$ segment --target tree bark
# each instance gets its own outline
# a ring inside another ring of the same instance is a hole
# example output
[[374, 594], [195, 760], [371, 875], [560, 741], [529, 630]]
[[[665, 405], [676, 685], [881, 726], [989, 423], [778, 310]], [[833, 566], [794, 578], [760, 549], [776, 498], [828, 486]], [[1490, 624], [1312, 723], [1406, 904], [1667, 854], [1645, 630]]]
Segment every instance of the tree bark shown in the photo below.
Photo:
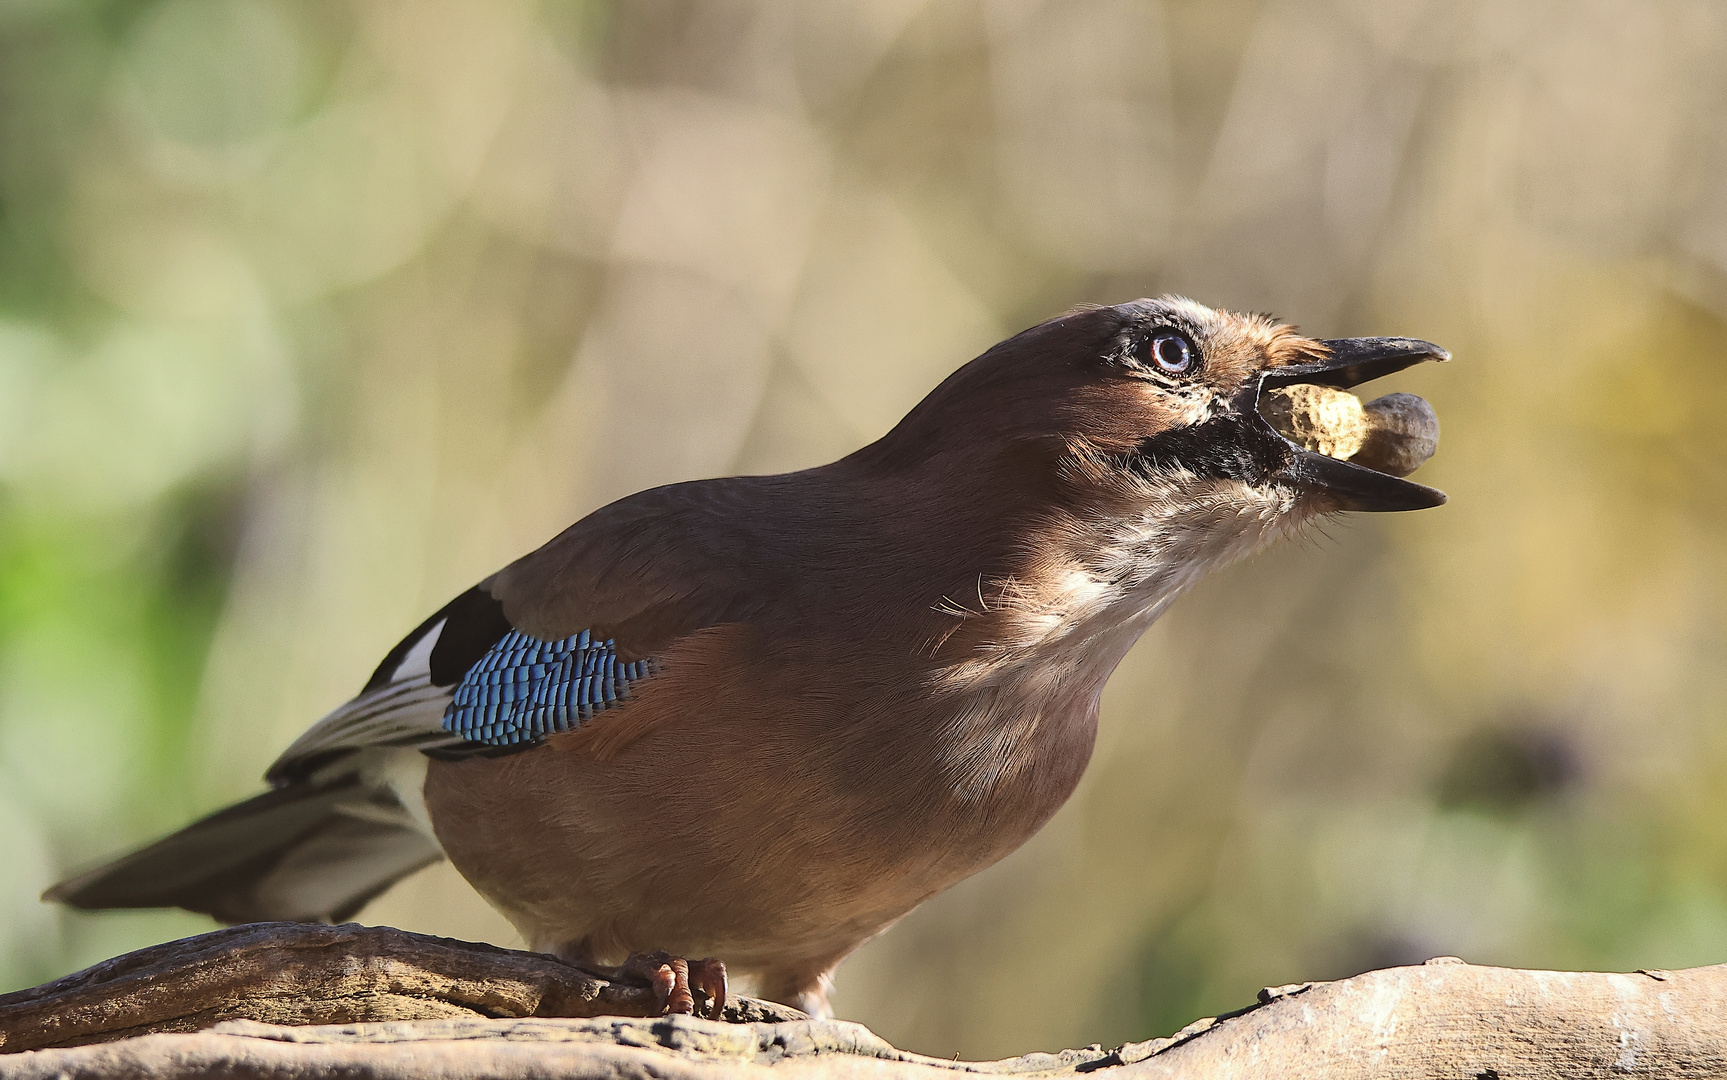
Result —
[[[137, 951], [29, 990], [0, 996], [0, 1053], [82, 1045], [154, 1033], [198, 1031], [234, 1018], [290, 1026], [438, 1019], [624, 1016], [645, 1017], [657, 1010], [654, 996], [647, 986], [613, 982], [604, 973], [585, 970], [548, 956], [352, 923], [338, 926], [279, 922], [242, 925]], [[801, 1019], [799, 1011], [746, 998], [727, 1004], [727, 1016], [736, 1021]]]
[[650, 1018], [652, 993], [547, 957], [379, 928], [257, 923], [123, 955], [78, 974], [0, 998], [0, 1078], [240, 1076], [281, 1078], [602, 1077], [612, 1080], [710, 1080], [821, 1075], [893, 1080], [935, 1080], [958, 1072], [1053, 1075], [1106, 1071], [1110, 1078], [1355, 1077], [1695, 1077], [1727, 1074], [1727, 966], [1629, 974], [1561, 973], [1470, 966], [1450, 957], [1341, 980], [1268, 989], [1246, 1010], [1196, 1022], [1170, 1038], [978, 1063], [934, 1059], [897, 1050], [857, 1024], [809, 1019], [785, 1007], [746, 998], [727, 1007], [728, 1023], [681, 1017]]

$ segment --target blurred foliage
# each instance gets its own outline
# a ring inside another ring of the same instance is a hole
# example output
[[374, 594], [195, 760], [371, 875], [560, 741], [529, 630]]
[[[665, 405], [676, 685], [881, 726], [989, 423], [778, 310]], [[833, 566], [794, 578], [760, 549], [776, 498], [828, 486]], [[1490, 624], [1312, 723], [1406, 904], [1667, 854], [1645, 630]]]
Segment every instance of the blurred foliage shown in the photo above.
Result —
[[[653, 483], [818, 464], [876, 437], [947, 372], [998, 338], [1073, 305], [1178, 291], [1217, 305], [1276, 311], [1325, 336], [1395, 332], [1444, 342], [1458, 359], [1389, 381], [1435, 402], [1446, 438], [1421, 478], [1453, 494], [1443, 510], [1337, 524], [1206, 582], [1146, 637], [1109, 685], [1100, 748], [1079, 795], [1026, 850], [923, 907], [841, 969], [837, 1007], [906, 1047], [972, 1057], [1159, 1035], [1271, 985], [1454, 953], [1476, 962], [1586, 968], [1674, 967], [1727, 960], [1727, 472], [1727, 169], [1727, 13], [1709, 0], [1467, 3], [1355, 0], [874, 0], [868, 3], [197, 0], [0, 0], [0, 860], [0, 981], [21, 986], [208, 923], [177, 913], [70, 914], [35, 900], [60, 875], [242, 795], [291, 737], [358, 687], [380, 655], [431, 608], [596, 505]], [[368, 920], [510, 944], [513, 934], [444, 866], [415, 877], [371, 907]]]

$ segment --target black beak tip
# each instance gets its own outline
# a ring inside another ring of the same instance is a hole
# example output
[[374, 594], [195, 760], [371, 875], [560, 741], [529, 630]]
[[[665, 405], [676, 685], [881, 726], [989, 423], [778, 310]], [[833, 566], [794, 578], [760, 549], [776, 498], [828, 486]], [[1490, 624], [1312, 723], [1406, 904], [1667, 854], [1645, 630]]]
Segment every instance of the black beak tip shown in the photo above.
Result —
[[1366, 337], [1324, 340], [1320, 342], [1328, 352], [1322, 360], [1266, 370], [1261, 383], [1267, 388], [1305, 382], [1332, 386], [1344, 389], [1391, 374], [1425, 361], [1445, 362], [1451, 360], [1451, 354], [1439, 345], [1421, 339], [1389, 337]]
[[1448, 496], [1442, 491], [1403, 480], [1397, 489], [1383, 489], [1364, 496], [1346, 496], [1347, 509], [1365, 512], [1399, 512], [1429, 509], [1444, 505], [1448, 502]]
[[1444, 492], [1405, 479], [1296, 447], [1293, 451], [1291, 461], [1280, 471], [1283, 477], [1329, 497], [1340, 510], [1354, 512], [1396, 512], [1427, 509], [1443, 505], [1449, 500]]
[[1352, 361], [1387, 356], [1405, 356], [1412, 360], [1430, 359], [1443, 362], [1452, 358], [1449, 351], [1432, 342], [1416, 338], [1379, 336], [1322, 340], [1321, 344], [1325, 346], [1334, 360]]

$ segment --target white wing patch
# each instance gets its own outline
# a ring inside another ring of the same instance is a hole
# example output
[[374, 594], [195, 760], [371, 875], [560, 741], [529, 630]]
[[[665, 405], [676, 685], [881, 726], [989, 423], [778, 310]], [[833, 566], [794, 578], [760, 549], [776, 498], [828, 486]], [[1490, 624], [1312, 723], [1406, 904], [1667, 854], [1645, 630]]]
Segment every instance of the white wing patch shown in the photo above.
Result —
[[392, 749], [365, 751], [362, 756], [372, 759], [363, 767], [363, 774], [371, 784], [388, 788], [392, 792], [414, 826], [426, 837], [439, 845], [424, 797], [424, 789], [429, 759], [418, 750]]
[[[383, 747], [423, 750], [462, 745], [467, 740], [442, 728], [443, 717], [455, 687], [437, 687], [430, 682], [429, 659], [446, 622], [441, 619], [413, 644], [386, 684], [365, 692], [330, 712], [299, 737], [277, 760], [266, 775], [272, 781], [295, 774], [300, 766], [327, 755]], [[356, 761], [332, 762], [334, 772], [351, 772], [360, 765]]]
[[395, 670], [390, 675], [390, 684], [412, 680], [417, 677], [429, 679], [431, 654], [447, 622], [447, 618], [440, 620], [429, 629], [409, 650]]

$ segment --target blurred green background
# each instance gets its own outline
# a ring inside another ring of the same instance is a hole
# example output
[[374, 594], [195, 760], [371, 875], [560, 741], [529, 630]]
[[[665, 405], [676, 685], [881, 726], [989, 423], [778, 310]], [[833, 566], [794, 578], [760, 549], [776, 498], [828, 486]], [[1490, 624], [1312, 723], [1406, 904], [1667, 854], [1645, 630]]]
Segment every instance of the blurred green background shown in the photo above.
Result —
[[[822, 4], [695, 0], [626, 3], [0, 0], [0, 988], [24, 986], [210, 923], [178, 913], [75, 914], [38, 904], [39, 890], [63, 874], [244, 795], [291, 737], [354, 691], [397, 638], [446, 599], [596, 505], [663, 481], [815, 465], [875, 438], [947, 372], [999, 338], [1077, 303], [1181, 292], [1213, 304], [1274, 311], [1321, 336], [1394, 332], [1441, 341], [1458, 357], [1383, 384], [1427, 395], [1446, 425], [1440, 454], [1418, 477], [1452, 493], [1443, 510], [1348, 520], [1213, 578], [1148, 635], [1110, 683], [1098, 755], [1073, 802], [1026, 849], [919, 910], [840, 969], [836, 1007], [912, 1050], [977, 1057], [1160, 1035], [1274, 985], [1455, 953], [1478, 963], [1577, 968], [1679, 967], [1727, 960], [1727, 472], [1727, 9], [1709, 0], [1399, 2], [900, 0]], [[444, 866], [415, 877], [367, 909], [365, 920], [510, 944], [515, 936]]]

